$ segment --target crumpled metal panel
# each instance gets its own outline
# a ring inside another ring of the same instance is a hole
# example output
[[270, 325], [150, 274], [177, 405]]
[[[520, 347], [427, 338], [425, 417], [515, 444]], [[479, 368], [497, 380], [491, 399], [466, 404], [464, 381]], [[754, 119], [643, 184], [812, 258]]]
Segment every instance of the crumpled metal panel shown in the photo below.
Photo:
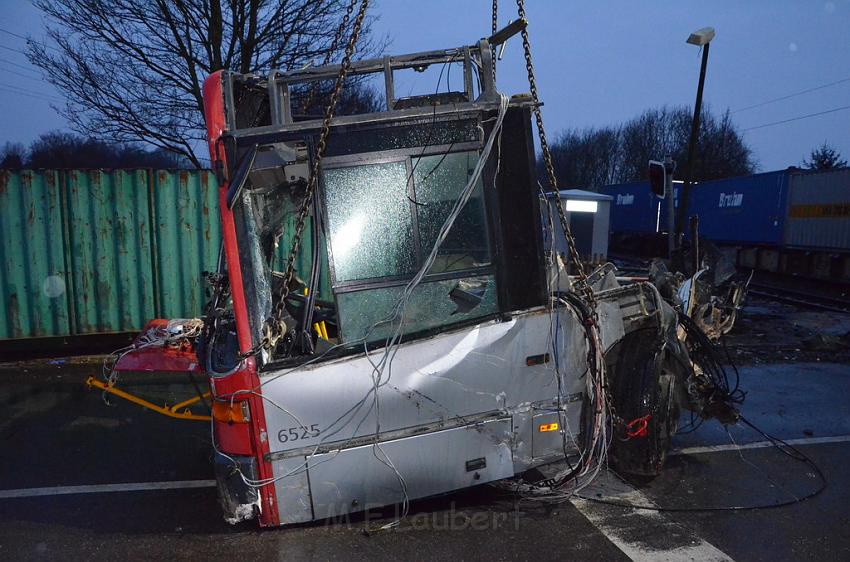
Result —
[[69, 335], [68, 278], [63, 247], [62, 198], [58, 175], [55, 171], [37, 172], [30, 171], [12, 172], [0, 170], [0, 295], [0, 339]]
[[[493, 446], [509, 448], [516, 473], [535, 465], [532, 448], [532, 416], [557, 409], [559, 389], [562, 394], [569, 449], [580, 431], [580, 416], [586, 348], [581, 322], [564, 307], [551, 316], [545, 308], [520, 314], [507, 321], [493, 321], [402, 344], [377, 393], [380, 406], [380, 432], [394, 440], [430, 434], [437, 429], [465, 426], [493, 417], [514, 419], [511, 432], [493, 438]], [[309, 487], [320, 486], [357, 469], [341, 456], [335, 459], [334, 450], [367, 443], [376, 432], [376, 409], [373, 400], [373, 371], [370, 361], [377, 362], [384, 350], [375, 350], [367, 357], [362, 354], [294, 369], [270, 371], [261, 376], [262, 393], [266, 401], [266, 425], [275, 475], [281, 477], [275, 487], [282, 520], [306, 521], [309, 489], [300, 480], [298, 467], [309, 456]], [[421, 475], [415, 465], [396, 466], [408, 482], [415, 482]], [[454, 478], [437, 481], [429, 477], [429, 481], [443, 491], [457, 488]], [[527, 357], [550, 353], [550, 362], [529, 366]], [[343, 512], [340, 504], [331, 510], [328, 499], [316, 517]], [[437, 493], [434, 488], [420, 489], [408, 489], [409, 498]], [[463, 463], [470, 459], [463, 449], [451, 451], [463, 472]], [[351, 505], [353, 490], [341, 491], [351, 512], [362, 508]], [[392, 471], [387, 472], [390, 495], [399, 489]], [[358, 497], [361, 506], [369, 502], [376, 504], [387, 498]], [[321, 465], [319, 480], [314, 480], [311, 470]], [[558, 342], [553, 347], [549, 336], [557, 333]], [[560, 371], [561, 385], [555, 370], [556, 360]], [[398, 454], [390, 454], [393, 463], [400, 459]], [[557, 358], [552, 349], [561, 350]]]
[[[308, 460], [309, 479], [315, 520], [382, 506], [401, 503], [404, 497], [396, 471], [404, 478], [407, 497], [421, 498], [511, 477], [515, 472], [510, 444], [512, 440], [512, 418], [506, 417], [474, 425], [433, 432], [386, 442], [378, 449], [370, 445], [316, 455]], [[390, 459], [395, 470], [388, 468], [386, 459]], [[283, 505], [283, 511], [287, 512], [288, 505]], [[477, 461], [477, 469], [470, 468]]]

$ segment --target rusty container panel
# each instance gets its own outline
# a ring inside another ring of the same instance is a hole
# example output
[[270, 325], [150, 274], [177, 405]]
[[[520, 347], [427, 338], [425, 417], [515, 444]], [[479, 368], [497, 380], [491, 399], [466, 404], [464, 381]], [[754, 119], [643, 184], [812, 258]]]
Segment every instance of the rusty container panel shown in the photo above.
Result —
[[791, 175], [787, 217], [784, 232], [784, 244], [789, 247], [804, 249], [846, 251], [850, 250], [850, 168], [829, 171], [807, 172], [795, 173]]
[[60, 336], [69, 334], [68, 275], [63, 248], [62, 196], [57, 174], [52, 171], [30, 171], [12, 172], [0, 170], [0, 289], [2, 296], [0, 303], [0, 339], [53, 336]]
[[102, 333], [139, 330], [155, 313], [154, 290], [152, 268], [152, 247], [150, 233], [150, 212], [148, 200], [148, 178], [146, 170], [114, 171], [88, 170], [70, 170], [66, 172], [68, 243], [74, 289], [72, 297], [73, 315], [72, 334]]
[[166, 318], [183, 318], [200, 316], [207, 298], [201, 272], [216, 270], [218, 255], [221, 242], [221, 230], [217, 194], [217, 184], [214, 174], [208, 171], [161, 171], [152, 171], [152, 205], [154, 221], [154, 241], [157, 259], [154, 265], [158, 296], [158, 316]]

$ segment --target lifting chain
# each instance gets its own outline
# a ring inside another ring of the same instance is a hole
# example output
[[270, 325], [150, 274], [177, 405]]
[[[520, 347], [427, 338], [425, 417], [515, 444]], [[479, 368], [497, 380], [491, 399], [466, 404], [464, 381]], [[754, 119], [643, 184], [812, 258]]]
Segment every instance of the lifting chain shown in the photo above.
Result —
[[[322, 62], [322, 66], [328, 65], [333, 55], [338, 49], [339, 43], [346, 28], [347, 28], [357, 0], [351, 0], [341, 21], [336, 31], [331, 44], [326, 53]], [[313, 81], [307, 98], [302, 105], [302, 112], [306, 114], [312, 105], [317, 91], [316, 82]]]
[[[351, 62], [368, 6], [368, 0], [361, 0], [360, 8], [354, 22], [352, 32], [347, 44], [333, 91], [322, 122], [320, 133], [306, 191], [302, 200], [296, 223], [291, 247], [287, 260], [281, 285], [275, 299], [270, 317], [263, 326], [263, 336], [259, 344], [247, 352], [243, 356], [253, 355], [264, 349], [274, 349], [278, 341], [286, 332], [286, 326], [283, 318], [285, 311], [285, 302], [289, 295], [291, 282], [294, 276], [294, 266], [301, 244], [306, 220], [311, 210], [312, 199], [318, 184], [322, 157], [325, 151], [331, 123]], [[348, 13], [352, 11], [356, 0], [352, 0]]]
[[[577, 287], [581, 292], [590, 309], [590, 317], [586, 320], [598, 332], [598, 324], [595, 297], [579, 255], [575, 241], [567, 220], [558, 188], [550, 151], [545, 133], [531, 52], [531, 47], [527, 28], [522, 28], [521, 34], [530, 92], [534, 105], [534, 114], [550, 189], [554, 192], [559, 221], [565, 236], [571, 260], [575, 265], [578, 280]], [[603, 391], [605, 395], [608, 416], [611, 420], [613, 427], [617, 428], [625, 426], [623, 419], [616, 412], [608, 379], [606, 376], [603, 381]], [[527, 19], [523, 0], [516, 0], [519, 19]], [[494, 0], [494, 22], [497, 6], [497, 0]], [[589, 357], [588, 361], [596, 361], [596, 357]], [[589, 355], [595, 352], [591, 349]]]
[[[570, 257], [575, 266], [578, 278], [578, 288], [583, 294], [595, 316], [595, 298], [579, 255], [576, 244], [567, 220], [558, 188], [551, 155], [544, 128], [531, 52], [531, 47], [527, 28], [522, 28], [521, 33], [530, 91], [534, 104], [534, 114], [550, 189], [554, 191], [559, 220], [566, 239]], [[524, 0], [516, 0], [519, 19], [526, 19]]]

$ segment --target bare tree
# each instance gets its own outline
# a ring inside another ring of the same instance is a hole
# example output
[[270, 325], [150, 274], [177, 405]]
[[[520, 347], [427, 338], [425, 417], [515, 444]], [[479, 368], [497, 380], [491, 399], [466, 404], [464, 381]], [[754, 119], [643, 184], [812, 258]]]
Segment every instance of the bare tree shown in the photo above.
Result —
[[559, 185], [568, 188], [594, 189], [617, 181], [622, 158], [619, 129], [607, 127], [597, 129], [571, 130], [561, 133], [554, 143], [551, 150], [553, 162], [559, 178]]
[[632, 119], [623, 125], [621, 130], [623, 159], [619, 181], [633, 181], [647, 178], [648, 161], [661, 159], [666, 155], [671, 155], [681, 163], [683, 159], [678, 158], [680, 152], [685, 153], [690, 127], [690, 121], [685, 108], [679, 111], [665, 107], [658, 109], [651, 109]]
[[[343, 50], [350, 29], [343, 23], [350, 0], [136, 0], [32, 0], [46, 17], [48, 34], [56, 47], [28, 41], [28, 55], [31, 63], [43, 69], [50, 82], [66, 96], [67, 104], [59, 110], [78, 132], [117, 142], [144, 142], [181, 155], [200, 168], [201, 162], [194, 149], [203, 146], [202, 82], [207, 75], [222, 68], [244, 73], [289, 70], [331, 60]], [[361, 35], [359, 53], [374, 52], [376, 47], [369, 37], [368, 21]]]
[[[757, 168], [756, 162], [749, 147], [744, 141], [733, 122], [728, 110], [719, 118], [715, 116], [706, 110], [701, 120], [695, 161], [694, 178], [699, 181], [704, 181], [752, 174]], [[681, 152], [680, 156], [682, 163], [686, 157], [686, 152]]]
[[[606, 184], [645, 180], [648, 174], [647, 161], [670, 155], [680, 164], [678, 175], [682, 175], [687, 162], [687, 147], [691, 124], [691, 110], [687, 107], [661, 108], [648, 110], [618, 127], [607, 127], [565, 132], [553, 143], [552, 150], [554, 163], [561, 185], [582, 186], [592, 189]], [[728, 111], [718, 118], [706, 107], [703, 110], [695, 155], [693, 178], [698, 182], [753, 173], [757, 167], [750, 148], [746, 144], [732, 121]]]

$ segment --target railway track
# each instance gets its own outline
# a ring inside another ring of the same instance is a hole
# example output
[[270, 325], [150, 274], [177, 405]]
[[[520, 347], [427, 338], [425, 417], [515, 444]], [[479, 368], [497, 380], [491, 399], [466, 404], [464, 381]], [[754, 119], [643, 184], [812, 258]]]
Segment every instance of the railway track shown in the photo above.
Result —
[[819, 294], [780, 287], [755, 282], [751, 282], [748, 293], [752, 295], [772, 300], [819, 310], [823, 310], [837, 312], [850, 313], [850, 301]]
[[[784, 287], [782, 282], [792, 278], [775, 276], [759, 279], [766, 274], [759, 272], [749, 285], [748, 294], [775, 301], [812, 309], [835, 312], [850, 313], [850, 299], [832, 297], [824, 293], [837, 290], [834, 284], [822, 285], [814, 284], [806, 289]], [[618, 264], [618, 275], [631, 276], [647, 274], [647, 261], [633, 258], [623, 255], [612, 255]], [[810, 280], [805, 280], [809, 283], [815, 283]]]

